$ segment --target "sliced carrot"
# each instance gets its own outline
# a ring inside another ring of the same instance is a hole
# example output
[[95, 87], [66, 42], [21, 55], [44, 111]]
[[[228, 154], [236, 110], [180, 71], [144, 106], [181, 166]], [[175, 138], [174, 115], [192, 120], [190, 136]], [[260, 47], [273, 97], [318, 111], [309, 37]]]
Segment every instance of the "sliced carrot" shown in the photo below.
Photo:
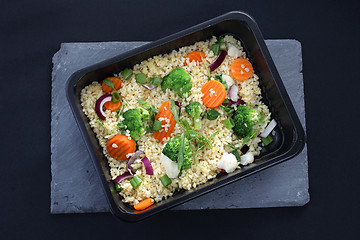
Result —
[[201, 63], [202, 62], [202, 58], [205, 59], [205, 53], [204, 53], [200, 51], [192, 51], [194, 52], [190, 52], [186, 57], [184, 64], [184, 66], [187, 66], [187, 64], [186, 60], [189, 59], [189, 62], [196, 61]]
[[170, 137], [171, 133], [172, 133], [175, 127], [176, 122], [173, 115], [170, 110], [170, 103], [166, 100], [161, 106], [155, 118], [157, 120], [162, 121], [162, 125], [160, 130], [153, 133], [154, 138], [159, 140], [162, 144], [166, 138]]
[[115, 111], [119, 109], [121, 106], [121, 101], [116, 102], [118, 103], [114, 103], [111, 101], [107, 102], [104, 104], [104, 106], [105, 108], [111, 111]]
[[135, 210], [143, 210], [154, 204], [154, 200], [152, 198], [149, 198], [145, 199], [141, 201], [135, 205], [134, 206]]
[[206, 83], [202, 87], [201, 91], [204, 95], [202, 96], [202, 100], [204, 105], [209, 108], [215, 108], [221, 105], [225, 99], [226, 95], [226, 90], [223, 84], [218, 81], [214, 80], [211, 80]]
[[[108, 80], [112, 82], [113, 82], [115, 88], [118, 90], [122, 87], [122, 83], [121, 79], [120, 79], [116, 77], [107, 77], [106, 80]], [[103, 82], [102, 83], [102, 88], [105, 93], [110, 93], [114, 90], [112, 88]]]
[[230, 71], [234, 79], [238, 81], [244, 81], [250, 78], [253, 73], [253, 67], [251, 63], [246, 59], [242, 58], [238, 58], [234, 60], [230, 67]]
[[130, 153], [132, 153], [136, 151], [136, 144], [134, 140], [133, 139], [129, 139], [127, 136], [118, 134], [119, 135], [116, 135], [108, 141], [107, 146], [107, 150], [111, 157], [112, 157], [119, 160], [125, 160], [127, 159], [126, 155]]

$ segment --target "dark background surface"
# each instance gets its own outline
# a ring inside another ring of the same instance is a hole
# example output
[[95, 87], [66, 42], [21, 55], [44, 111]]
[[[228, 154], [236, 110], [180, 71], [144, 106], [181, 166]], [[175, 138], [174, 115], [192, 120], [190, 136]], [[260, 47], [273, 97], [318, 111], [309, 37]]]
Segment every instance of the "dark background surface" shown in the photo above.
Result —
[[[357, 103], [359, 94], [359, 7], [356, 1], [287, 1], [191, 1], [183, 0], [175, 3], [156, 1], [150, 3], [135, 1], [52, 1], [2, 1], [0, 13], [1, 55], [0, 73], [1, 81], [1, 149], [0, 186], [2, 191], [0, 199], [0, 236], [4, 239], [93, 239], [114, 237], [118, 238], [153, 239], [195, 238], [202, 239], [351, 239], [358, 230], [359, 198], [358, 172], [360, 168], [359, 157], [356, 153], [359, 147], [358, 132], [359, 108]], [[108, 214], [50, 215], [50, 124], [52, 55], [59, 49], [61, 42], [132, 41], [149, 41], [158, 39], [231, 10], [241, 10], [247, 12], [255, 18], [265, 39], [298, 39], [302, 44], [303, 54], [308, 151], [309, 156], [310, 202], [305, 207], [261, 209], [190, 211], [167, 211], [137, 223], [125, 223]]]

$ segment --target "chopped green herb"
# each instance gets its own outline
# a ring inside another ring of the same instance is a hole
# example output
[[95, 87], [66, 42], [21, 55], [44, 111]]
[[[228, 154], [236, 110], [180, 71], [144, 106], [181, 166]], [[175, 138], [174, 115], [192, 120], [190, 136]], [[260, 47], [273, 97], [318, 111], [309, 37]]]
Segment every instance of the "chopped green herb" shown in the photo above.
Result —
[[[207, 139], [205, 136], [200, 138], [196, 138], [197, 140], [196, 145], [195, 143], [196, 149], [196, 150], [193, 157], [193, 161], [195, 162], [196, 166], [197, 166], [202, 169], [203, 169], [203, 167], [199, 165], [196, 158], [199, 151], [207, 145], [210, 144], [209, 146], [211, 147], [211, 143], [208, 141], [217, 136], [215, 135], [221, 131], [219, 130], [215, 132]], [[196, 135], [192, 133], [194, 136]]]
[[196, 166], [197, 166], [202, 169], [203, 169], [203, 167], [199, 165], [196, 159], [198, 153], [204, 146], [205, 145], [199, 146], [201, 145], [198, 145], [196, 150], [194, 154], [193, 161], [195, 162]]
[[113, 94], [112, 95], [112, 101], [113, 103], [117, 103], [120, 99], [121, 100], [120, 94], [119, 94], [112, 81], [108, 80], [104, 79], [106, 80], [103, 80], [103, 82], [114, 90]]
[[217, 56], [219, 54], [220, 48], [220, 44], [219, 43], [215, 43], [217, 44], [213, 44], [211, 47], [211, 51], [212, 50], [215, 56]]
[[112, 129], [110, 133], [109, 134], [109, 130], [105, 127], [104, 122], [104, 121], [99, 119], [98, 118], [97, 123], [104, 128], [105, 132], [107, 135], [111, 134], [115, 131], [116, 127]]
[[144, 100], [140, 99], [138, 99], [137, 102], [145, 107], [146, 106], [151, 106], [149, 103]]
[[121, 99], [119, 94], [116, 90], [114, 93], [113, 91], [112, 98], [112, 102], [115, 103], [116, 103]]
[[214, 77], [214, 79], [220, 82], [224, 85], [225, 89], [228, 90], [228, 87], [227, 82], [222, 79], [222, 73], [220, 73]]
[[221, 46], [222, 42], [223, 44], [224, 38], [223, 36], [219, 36], [216, 42], [211, 46], [211, 50], [212, 50], [215, 56], [217, 56], [218, 55], [220, 51]]
[[126, 80], [128, 80], [132, 75], [131, 69], [130, 71], [128, 68], [125, 68], [121, 73], [122, 77]]
[[216, 134], [220, 132], [222, 130], [219, 130], [215, 132], [208, 138], [210, 139], [214, 138], [216, 135]]
[[178, 169], [181, 171], [183, 167], [184, 158], [185, 148], [185, 135], [186, 134], [182, 133], [180, 139], [180, 143], [178, 157], [177, 159]]
[[226, 145], [235, 150], [239, 150], [240, 148], [241, 147], [236, 147], [233, 145], [229, 143], [225, 143], [228, 144]]
[[130, 181], [130, 183], [134, 189], [140, 188], [138, 187], [141, 185], [142, 181], [141, 177], [140, 177], [136, 175], [136, 176], [133, 177]]
[[236, 158], [239, 163], [241, 160], [241, 158], [237, 150], [234, 150], [229, 153], [233, 154]]
[[154, 122], [153, 129], [154, 133], [155, 131], [159, 131], [160, 130], [162, 125], [162, 121], [156, 120]]
[[211, 78], [211, 75], [210, 70], [207, 64], [201, 55], [202, 62], [204, 65], [207, 71], [208, 75], [208, 80], [212, 79]]
[[182, 119], [184, 120], [181, 120], [182, 124], [184, 125], [187, 130], [190, 130], [191, 128], [188, 121], [186, 119]]
[[147, 110], [156, 114], [158, 113], [158, 109], [154, 106], [143, 100], [139, 99], [137, 100], [140, 105], [141, 105]]
[[151, 78], [150, 79], [150, 84], [157, 86], [161, 85], [162, 79], [158, 77], [153, 77]]
[[98, 118], [97, 122], [99, 125], [103, 127], [106, 133], [107, 134], [108, 134], [108, 130], [107, 129], [104, 125], [104, 121], [99, 119]]
[[114, 90], [117, 91], [112, 81], [108, 80], [104, 79], [106, 80], [103, 80], [103, 82]]
[[179, 115], [174, 101], [172, 98], [171, 103], [171, 110], [170, 110], [173, 115], [176, 122], [179, 123], [180, 123], [179, 121], [179, 117], [178, 117]]
[[206, 137], [201, 133], [194, 130], [193, 130], [189, 129], [191, 130], [186, 130], [184, 133], [187, 135], [195, 136], [193, 137], [198, 140], [200, 142], [205, 145], [207, 145], [212, 148], [212, 145], [208, 138]]
[[141, 84], [145, 84], [146, 82], [146, 75], [141, 73], [140, 74], [136, 74], [135, 78], [137, 82]]
[[[221, 105], [220, 104], [219, 108], [225, 111], [228, 115], [232, 115], [235, 111], [234, 107], [230, 105], [225, 105], [227, 106]], [[224, 100], [225, 103], [225, 101], [226, 100], [228, 101], [227, 99]]]
[[121, 109], [117, 109], [119, 110], [116, 110], [116, 117], [118, 121], [119, 119], [119, 118], [122, 113], [121, 114]]
[[206, 115], [208, 120], [213, 120], [217, 119], [217, 118], [220, 114], [219, 112], [213, 109], [212, 109], [208, 111], [207, 111]]
[[229, 129], [233, 128], [235, 125], [232, 119], [230, 118], [226, 118], [228, 119], [224, 120], [224, 122], [223, 122], [226, 128]]
[[222, 73], [220, 73], [214, 77], [214, 79], [220, 82], [222, 82], [223, 81], [222, 77]]
[[115, 190], [119, 192], [122, 190], [120, 183], [115, 183]]
[[160, 180], [164, 186], [165, 187], [166, 187], [172, 183], [172, 181], [166, 174], [164, 175], [161, 177], [160, 176]]
[[266, 146], [270, 144], [272, 141], [273, 143], [273, 137], [272, 139], [271, 135], [269, 135], [265, 138], [262, 138], [261, 140], [264, 146]]

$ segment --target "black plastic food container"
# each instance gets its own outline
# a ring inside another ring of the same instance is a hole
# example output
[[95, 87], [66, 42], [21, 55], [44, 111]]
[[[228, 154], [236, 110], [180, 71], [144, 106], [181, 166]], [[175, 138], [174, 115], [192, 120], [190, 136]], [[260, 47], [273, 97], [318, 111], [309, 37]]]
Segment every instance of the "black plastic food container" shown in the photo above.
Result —
[[[105, 193], [114, 215], [126, 221], [137, 221], [149, 216], [180, 204], [221, 187], [291, 158], [298, 154], [304, 148], [305, 138], [304, 131], [294, 109], [266, 46], [264, 40], [256, 23], [250, 16], [242, 12], [230, 12], [162, 39], [150, 43], [78, 71], [71, 76], [67, 84], [67, 97], [91, 158], [100, 178]], [[241, 41], [249, 59], [253, 65], [255, 73], [259, 76], [262, 90], [263, 100], [270, 108], [273, 117], [279, 123], [275, 129], [276, 134], [272, 143], [262, 150], [260, 156], [256, 157], [254, 163], [237, 170], [229, 174], [219, 174], [216, 178], [205, 183], [192, 190], [187, 191], [183, 190], [143, 211], [137, 211], [127, 204], [122, 202], [112, 183], [108, 164], [96, 137], [89, 124], [87, 118], [83, 112], [80, 101], [80, 93], [83, 88], [94, 81], [101, 81], [105, 78], [119, 72], [153, 56], [168, 53], [181, 47], [193, 44], [199, 41], [210, 39], [213, 35], [218, 36], [224, 34], [232, 35]]]

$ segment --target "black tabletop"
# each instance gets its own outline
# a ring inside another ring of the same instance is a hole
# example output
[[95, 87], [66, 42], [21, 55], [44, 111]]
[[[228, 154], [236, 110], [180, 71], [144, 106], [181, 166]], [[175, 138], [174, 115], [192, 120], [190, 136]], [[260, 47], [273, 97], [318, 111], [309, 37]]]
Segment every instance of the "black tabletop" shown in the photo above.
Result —
[[[2, 192], [0, 199], [0, 235], [6, 239], [95, 239], [107, 237], [145, 239], [199, 238], [257, 239], [348, 239], [357, 232], [357, 217], [359, 213], [359, 198], [358, 173], [360, 169], [359, 157], [356, 153], [359, 146], [358, 128], [359, 112], [358, 102], [359, 74], [359, 8], [356, 1], [245, 1], [187, 1], [132, 1], [128, 0], [86, 1], [17, 1], [4, 2], [0, 9], [1, 56], [0, 73], [1, 83], [1, 151], [0, 184]], [[310, 201], [305, 207], [260, 209], [185, 211], [167, 211], [137, 223], [125, 223], [113, 217], [110, 213], [96, 214], [50, 215], [50, 114], [52, 57], [62, 42], [129, 41], [152, 41], [232, 10], [246, 11], [256, 19], [265, 39], [296, 39], [302, 42], [309, 163]]]

